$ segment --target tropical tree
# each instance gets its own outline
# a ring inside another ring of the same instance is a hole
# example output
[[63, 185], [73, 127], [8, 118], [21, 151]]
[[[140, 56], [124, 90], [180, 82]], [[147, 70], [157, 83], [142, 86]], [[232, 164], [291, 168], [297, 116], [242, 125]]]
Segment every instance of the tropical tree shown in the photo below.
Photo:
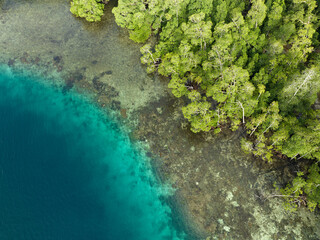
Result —
[[70, 10], [75, 16], [83, 18], [90, 22], [100, 21], [103, 14], [104, 6], [107, 2], [106, 0], [105, 1], [91, 0], [72, 0], [71, 2], [71, 6]]

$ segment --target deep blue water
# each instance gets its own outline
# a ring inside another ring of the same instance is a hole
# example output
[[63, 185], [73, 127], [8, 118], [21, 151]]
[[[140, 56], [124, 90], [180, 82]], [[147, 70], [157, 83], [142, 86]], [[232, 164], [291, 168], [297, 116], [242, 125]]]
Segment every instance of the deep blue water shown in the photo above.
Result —
[[181, 239], [172, 225], [169, 207], [160, 200], [159, 188], [142, 154], [138, 152], [130, 142], [124, 132], [87, 100], [72, 92], [63, 93], [62, 89], [46, 86], [32, 77], [13, 75], [8, 68], [0, 67], [0, 240], [12, 240], [52, 240], [143, 240]]

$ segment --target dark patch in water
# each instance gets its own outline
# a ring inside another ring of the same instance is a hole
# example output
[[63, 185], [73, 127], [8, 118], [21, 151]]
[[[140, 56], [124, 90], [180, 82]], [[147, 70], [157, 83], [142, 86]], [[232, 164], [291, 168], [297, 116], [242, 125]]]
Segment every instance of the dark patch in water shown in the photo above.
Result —
[[37, 64], [40, 62], [40, 58], [38, 57], [37, 57], [33, 59], [32, 62], [32, 63]]
[[53, 64], [57, 69], [58, 72], [61, 72], [63, 68], [63, 60], [62, 56], [54, 56], [53, 59]]
[[111, 104], [111, 109], [114, 110], [120, 110], [121, 108], [121, 102], [117, 101], [112, 101]]
[[62, 93], [65, 93], [71, 89], [73, 88], [74, 84], [74, 80], [70, 78], [65, 81], [65, 86], [64, 86], [62, 91], [64, 92]]
[[98, 91], [101, 92], [105, 90], [105, 84], [100, 81], [99, 82], [99, 77], [94, 77], [92, 81], [93, 83], [94, 88]]
[[64, 36], [64, 41], [66, 42], [70, 39], [72, 39], [74, 35], [74, 31], [72, 30], [68, 31]]
[[50, 38], [48, 40], [52, 43], [59, 45], [61, 45], [62, 41], [61, 40], [57, 40], [52, 37], [48, 37]]
[[12, 65], [13, 67], [15, 63], [15, 59], [9, 59], [8, 64], [8, 66], [12, 67]]
[[29, 63], [28, 56], [29, 58], [29, 54], [26, 52], [24, 52], [22, 57], [20, 57], [20, 61], [23, 63]]
[[114, 98], [119, 96], [119, 92], [113, 87], [109, 85], [106, 86], [106, 91], [108, 96]]
[[72, 75], [72, 76], [75, 81], [80, 81], [84, 79], [84, 75], [82, 73], [78, 72], [77, 72]]
[[151, 152], [147, 152], [146, 155], [147, 157], [151, 158], [152, 157], [152, 153]]
[[61, 62], [62, 58], [62, 56], [57, 56], [53, 57], [53, 59], [55, 64], [59, 64]]
[[3, 11], [7, 11], [14, 6], [14, 5], [13, 1], [9, 0], [2, 0], [4, 1], [0, 1], [1, 7], [1, 8]]
[[[65, 85], [63, 89], [64, 94], [65, 93], [71, 89], [73, 88], [75, 82], [76, 82], [80, 81], [84, 79], [84, 75], [82, 73], [78, 72], [73, 72], [75, 73], [70, 74], [70, 76], [65, 79]], [[59, 71], [59, 66], [58, 69]]]
[[106, 75], [111, 75], [112, 73], [112, 71], [110, 70], [108, 71], [102, 72], [100, 75], [100, 77], [102, 77]]

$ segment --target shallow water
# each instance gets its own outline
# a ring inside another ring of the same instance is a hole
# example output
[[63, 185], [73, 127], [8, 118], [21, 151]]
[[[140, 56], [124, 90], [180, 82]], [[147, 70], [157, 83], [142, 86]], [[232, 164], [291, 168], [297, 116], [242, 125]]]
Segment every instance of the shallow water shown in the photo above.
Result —
[[62, 76], [67, 80], [69, 87], [75, 84], [81, 85], [83, 81], [90, 84], [94, 90], [101, 91], [105, 90], [112, 99], [112, 105], [117, 108], [125, 108], [128, 113], [132, 110], [144, 106], [149, 102], [157, 99], [164, 91], [154, 76], [148, 76], [140, 62], [140, 55], [139, 46], [129, 39], [127, 32], [116, 25], [111, 9], [117, 2], [112, 0], [107, 5], [101, 22], [95, 23], [89, 23], [82, 19], [74, 17], [70, 12], [69, 1], [61, 0], [0, 0], [0, 62], [15, 65], [23, 64], [28, 67], [34, 67], [39, 71], [51, 74], [55, 72]]
[[0, 239], [24, 239], [28, 240], [65, 239], [91, 240], [152, 239], [156, 240], [169, 239], [183, 239], [172, 226], [169, 207], [159, 199], [164, 197], [150, 169], [146, 157], [135, 148], [128, 139], [124, 131], [90, 102], [71, 91], [66, 94], [59, 88], [43, 85], [39, 79], [13, 74], [8, 68], [2, 67], [0, 71]]
[[[302, 239], [320, 240], [320, 216], [302, 208], [294, 214], [285, 212], [280, 199], [263, 197], [274, 194], [273, 182], [278, 182], [284, 186], [289, 181], [288, 172], [295, 172], [284, 166], [266, 166], [258, 159], [253, 159], [241, 151], [239, 140], [241, 132], [222, 134], [216, 137], [209, 134], [192, 134], [181, 112], [182, 100], [173, 98], [167, 92], [166, 81], [161, 81], [156, 75], [148, 75], [140, 62], [139, 44], [133, 43], [128, 37], [128, 33], [116, 25], [111, 10], [116, 4], [116, 0], [110, 0], [106, 8], [104, 16], [101, 23], [90, 23], [72, 16], [69, 11], [69, 0], [0, 0], [0, 62], [8, 65], [15, 69], [32, 69], [34, 81], [41, 76], [54, 85], [62, 87], [66, 97], [63, 106], [69, 110], [82, 101], [71, 91], [87, 92], [97, 104], [112, 110], [119, 115], [121, 122], [129, 125], [132, 137], [148, 143], [148, 155], [153, 154], [152, 162], [162, 181], [172, 183], [176, 190], [172, 198], [160, 198], [170, 200], [173, 222], [193, 235], [189, 239], [204, 239], [209, 235], [213, 239], [266, 240], [273, 239]], [[91, 153], [104, 155], [103, 150], [108, 149], [108, 139], [104, 140], [96, 130], [87, 132], [93, 141], [86, 152], [82, 146], [89, 141], [78, 141], [78, 136], [69, 137], [81, 128], [87, 129], [87, 122], [81, 126], [67, 120], [70, 116], [63, 113], [51, 117], [63, 122], [53, 123], [47, 120], [46, 124], [53, 127], [69, 125], [71, 130], [66, 143], [68, 152], [73, 148], [81, 153], [77, 161], [80, 165], [71, 163], [66, 166], [77, 170], [79, 176], [86, 176], [86, 185], [83, 180], [83, 190], [68, 180], [70, 195], [61, 195], [61, 199], [72, 199], [72, 196], [86, 196], [91, 205], [75, 205], [73, 200], [69, 202], [73, 209], [80, 209], [78, 216], [93, 213], [88, 219], [94, 224], [98, 219], [105, 220], [107, 215], [95, 210], [98, 205], [103, 206], [110, 197], [106, 194], [112, 185], [109, 178], [105, 181], [112, 168], [99, 161], [86, 161]], [[20, 222], [7, 221], [2, 214], [0, 218], [0, 230], [9, 225], [13, 234], [17, 225], [22, 229]], [[105, 122], [80, 111], [77, 115], [85, 116], [94, 124]], [[58, 219], [69, 226], [62, 225], [62, 233], [71, 228], [73, 222], [69, 219]], [[161, 217], [160, 221], [168, 222], [161, 226], [165, 229], [171, 226], [171, 217]], [[124, 207], [125, 212], [129, 208], [137, 215], [146, 216], [140, 213], [139, 207]], [[91, 232], [77, 220], [84, 237]], [[96, 223], [97, 239], [105, 229]], [[100, 112], [91, 105], [87, 105], [85, 112]], [[30, 232], [26, 235], [35, 240], [36, 232]], [[144, 176], [146, 168], [142, 165], [142, 179], [150, 179]], [[157, 196], [160, 189], [151, 187]], [[117, 129], [114, 124], [108, 121], [110, 128]], [[100, 141], [106, 141], [105, 147], [100, 147]], [[39, 103], [34, 106], [43, 109], [43, 105]], [[66, 163], [62, 162], [59, 166], [51, 166], [56, 169]], [[113, 175], [111, 181], [120, 181]], [[160, 216], [165, 210], [160, 206]], [[137, 153], [135, 147], [132, 147], [133, 152]], [[17, 89], [14, 85], [9, 90]], [[60, 137], [62, 144], [65, 137]], [[60, 184], [67, 184], [61, 179]], [[150, 186], [156, 183], [153, 179]], [[41, 197], [49, 202], [47, 197]], [[153, 215], [152, 219], [160, 217]], [[112, 236], [109, 230], [106, 234]], [[174, 235], [166, 238], [173, 239]], [[20, 220], [18, 214], [15, 219]], [[117, 212], [114, 206], [112, 211]], [[125, 134], [120, 135], [126, 139]], [[70, 171], [63, 176], [68, 176]], [[14, 208], [16, 203], [11, 203]]]

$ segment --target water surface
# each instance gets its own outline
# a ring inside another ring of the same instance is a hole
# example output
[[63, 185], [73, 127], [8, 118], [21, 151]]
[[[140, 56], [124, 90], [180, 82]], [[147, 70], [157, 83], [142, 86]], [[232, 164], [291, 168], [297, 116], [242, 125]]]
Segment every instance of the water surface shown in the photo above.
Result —
[[150, 170], [147, 158], [132, 145], [123, 131], [119, 126], [87, 100], [71, 91], [66, 92], [61, 89], [44, 85], [41, 80], [29, 76], [13, 74], [9, 68], [4, 67], [0, 69], [0, 240], [10, 239], [43, 240], [49, 239], [106, 240], [181, 239], [172, 225], [169, 207], [162, 200], [161, 189]]

